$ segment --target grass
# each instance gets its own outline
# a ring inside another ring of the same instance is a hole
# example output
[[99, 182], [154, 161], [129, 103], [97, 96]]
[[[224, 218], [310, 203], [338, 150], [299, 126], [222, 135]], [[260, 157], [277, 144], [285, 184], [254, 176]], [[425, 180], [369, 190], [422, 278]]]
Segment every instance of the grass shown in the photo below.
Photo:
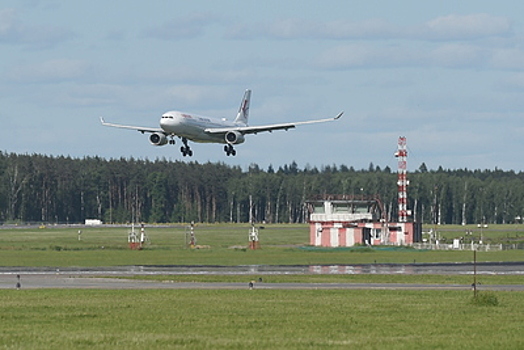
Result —
[[[436, 229], [441, 240], [451, 243], [456, 238], [464, 238], [464, 242], [469, 244], [472, 240], [476, 242], [482, 239], [485, 243], [502, 244], [524, 243], [524, 224], [505, 224], [503, 225], [489, 225], [486, 227], [481, 228], [476, 225], [445, 225], [437, 226]], [[436, 228], [428, 224], [424, 229], [425, 232]]]
[[[158, 227], [148, 227], [146, 231], [152, 243], [141, 251], [132, 251], [128, 248], [127, 235], [129, 229], [124, 227], [64, 228], [27, 229], [25, 228], [0, 230], [0, 266], [105, 266], [128, 265], [313, 265], [348, 264], [393, 263], [468, 262], [472, 261], [472, 251], [422, 251], [408, 248], [397, 251], [389, 251], [377, 249], [300, 249], [308, 244], [308, 225], [266, 225], [266, 229], [260, 230], [260, 241], [262, 249], [254, 251], [247, 249], [249, 225], [208, 225], [200, 224], [195, 228], [197, 243], [206, 249], [187, 249], [185, 245], [187, 228], [182, 225], [168, 228]], [[521, 250], [478, 253], [478, 261], [522, 261], [523, 254]], [[82, 230], [81, 240], [78, 240], [78, 229]]]
[[[479, 297], [472, 302], [472, 292], [460, 291], [316, 290], [246, 290], [0, 290], [0, 348], [11, 349], [222, 349], [422, 349], [524, 349], [524, 337], [521, 311], [524, 305], [524, 292], [479, 292]], [[308, 227], [304, 225], [269, 225], [260, 232], [261, 250], [251, 251], [246, 249], [249, 225], [198, 225], [196, 229], [197, 243], [209, 248], [194, 250], [185, 248], [186, 226], [146, 228], [152, 244], [142, 251], [130, 251], [127, 242], [128, 229], [115, 227], [83, 228], [80, 241], [77, 228], [16, 229], [0, 230], [0, 266], [106, 266], [129, 265], [309, 265], [430, 262], [472, 262], [471, 251], [418, 251], [411, 249], [392, 251], [369, 249], [346, 250], [340, 249], [301, 249], [308, 241]], [[472, 276], [400, 275], [274, 275], [262, 276], [265, 283], [305, 282], [314, 283], [415, 283], [470, 284]], [[244, 282], [261, 276], [235, 275], [170, 275], [166, 276], [138, 276], [134, 278], [184, 282]], [[478, 261], [522, 261], [522, 251], [512, 251], [477, 253]], [[522, 276], [514, 275], [496, 276], [476, 276], [484, 284], [522, 284]]]
[[524, 293], [497, 292], [498, 306], [488, 307], [471, 304], [471, 293], [456, 291], [426, 291], [256, 290], [246, 290], [233, 291], [215, 290], [118, 290], [46, 290], [0, 291], [0, 329], [2, 334], [0, 348], [13, 349], [55, 349], [59, 348], [90, 349], [209, 349], [344, 349], [349, 348], [370, 349], [521, 349], [524, 345], [521, 310], [524, 305]]

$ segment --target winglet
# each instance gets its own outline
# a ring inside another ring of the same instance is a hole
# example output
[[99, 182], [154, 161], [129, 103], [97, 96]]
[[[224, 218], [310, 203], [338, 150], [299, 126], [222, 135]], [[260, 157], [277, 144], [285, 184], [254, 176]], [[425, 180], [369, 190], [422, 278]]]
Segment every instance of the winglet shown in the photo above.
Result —
[[335, 120], [339, 119], [344, 113], [344, 111], [342, 111], [333, 119]]
[[102, 119], [104, 118], [100, 116], [100, 120], [103, 125], [106, 124], [104, 119]]

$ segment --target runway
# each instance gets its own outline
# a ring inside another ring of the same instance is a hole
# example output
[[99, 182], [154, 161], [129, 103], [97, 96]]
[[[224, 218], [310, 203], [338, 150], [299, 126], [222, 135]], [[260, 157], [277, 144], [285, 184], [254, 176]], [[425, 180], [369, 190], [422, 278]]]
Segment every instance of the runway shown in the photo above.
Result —
[[[44, 289], [109, 289], [113, 290], [126, 289], [234, 289], [249, 289], [249, 280], [244, 283], [226, 283], [172, 282], [157, 282], [112, 278], [90, 277], [86, 275], [78, 276], [73, 275], [67, 276], [59, 274], [27, 274], [21, 276], [21, 290]], [[471, 285], [443, 284], [412, 284], [390, 283], [255, 283], [252, 289], [261, 290], [289, 290], [293, 289], [310, 290], [344, 289], [373, 290], [471, 290]], [[477, 290], [510, 291], [524, 291], [524, 285], [481, 285]], [[17, 278], [13, 275], [0, 275], [0, 289], [16, 289]]]
[[[34, 267], [0, 267], [0, 289], [15, 289], [19, 275], [22, 289], [212, 289], [247, 289], [249, 281], [247, 275], [310, 274], [438, 274], [446, 275], [463, 274], [473, 274], [473, 265], [468, 263], [447, 264], [387, 264], [311, 266], [159, 266], [130, 266], [79, 268]], [[366, 283], [255, 283], [254, 289], [372, 289], [395, 290], [471, 290], [471, 285], [443, 284]], [[246, 275], [246, 283], [223, 283], [161, 282], [120, 278], [145, 275], [190, 275]], [[477, 263], [477, 274], [524, 275], [524, 263], [516, 262], [514, 263]], [[524, 277], [522, 285], [479, 285], [478, 290], [524, 291]]]

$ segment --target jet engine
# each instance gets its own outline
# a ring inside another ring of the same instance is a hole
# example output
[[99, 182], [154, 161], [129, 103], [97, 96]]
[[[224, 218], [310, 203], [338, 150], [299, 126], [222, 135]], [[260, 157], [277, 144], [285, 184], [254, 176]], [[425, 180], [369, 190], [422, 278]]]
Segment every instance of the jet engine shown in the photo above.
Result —
[[165, 134], [156, 132], [157, 133], [152, 133], [149, 138], [150, 143], [153, 145], [157, 146], [161, 146], [167, 144], [168, 142], [167, 138]]
[[244, 135], [241, 133], [237, 131], [230, 131], [225, 134], [225, 141], [229, 144], [240, 144], [244, 142], [245, 140]]

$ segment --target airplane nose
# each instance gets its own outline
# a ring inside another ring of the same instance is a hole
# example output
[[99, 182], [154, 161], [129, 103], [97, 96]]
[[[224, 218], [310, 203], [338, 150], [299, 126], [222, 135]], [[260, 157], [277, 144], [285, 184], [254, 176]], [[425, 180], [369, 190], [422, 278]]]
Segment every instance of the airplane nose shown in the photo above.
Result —
[[162, 116], [160, 120], [160, 126], [163, 127], [168, 126], [172, 123], [169, 122], [173, 120], [171, 117], [171, 119], [167, 116]]
[[177, 123], [174, 116], [172, 115], [163, 115], [160, 120], [160, 125], [163, 130], [168, 131], [168, 129], [172, 129], [176, 124]]

